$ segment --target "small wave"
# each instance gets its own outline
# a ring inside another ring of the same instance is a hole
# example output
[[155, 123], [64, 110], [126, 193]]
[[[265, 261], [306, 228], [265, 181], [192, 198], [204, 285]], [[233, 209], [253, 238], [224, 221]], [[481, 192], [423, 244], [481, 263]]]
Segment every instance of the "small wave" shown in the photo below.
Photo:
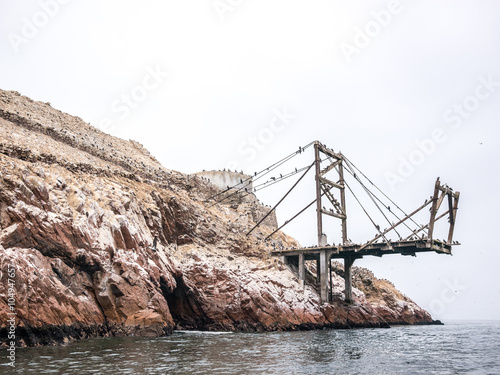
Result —
[[227, 334], [231, 334], [234, 332], [228, 331], [201, 331], [183, 330], [174, 330], [174, 333], [190, 334], [209, 335], [218, 335]]

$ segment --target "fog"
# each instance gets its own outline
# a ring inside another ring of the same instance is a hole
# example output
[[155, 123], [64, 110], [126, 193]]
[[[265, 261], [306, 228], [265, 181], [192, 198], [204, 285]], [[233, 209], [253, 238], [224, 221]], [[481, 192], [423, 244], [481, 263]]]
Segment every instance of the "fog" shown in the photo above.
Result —
[[[500, 80], [500, 3], [495, 1], [318, 1], [211, 0], [194, 2], [168, 1], [95, 1], [31, 0], [0, 3], [0, 88], [18, 92], [76, 116], [113, 135], [142, 143], [165, 167], [187, 173], [215, 169], [239, 169], [251, 175], [316, 139], [337, 151], [341, 151], [404, 210], [412, 211], [431, 195], [437, 177], [461, 193], [455, 237], [462, 245], [454, 248], [454, 256], [426, 253], [413, 257], [391, 256], [361, 259], [354, 264], [371, 268], [378, 277], [388, 279], [438, 319], [497, 319], [500, 306], [500, 253], [495, 236], [498, 221], [500, 177], [495, 170], [499, 160]], [[364, 242], [375, 234], [352, 198], [348, 198], [348, 235], [355, 241]], [[314, 198], [314, 181], [305, 179], [299, 194], [279, 207], [278, 218], [281, 224]], [[284, 229], [306, 246], [316, 243], [314, 208]], [[294, 181], [257, 192], [263, 203], [274, 205]], [[289, 170], [311, 164], [314, 155], [309, 149], [290, 163]], [[331, 220], [324, 225], [331, 241], [339, 234], [339, 221]]]

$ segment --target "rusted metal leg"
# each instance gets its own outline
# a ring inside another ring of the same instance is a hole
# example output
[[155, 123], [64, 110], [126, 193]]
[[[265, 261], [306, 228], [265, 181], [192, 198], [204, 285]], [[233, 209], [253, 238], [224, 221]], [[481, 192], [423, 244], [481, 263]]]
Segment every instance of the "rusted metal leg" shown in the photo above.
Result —
[[333, 288], [332, 275], [332, 270], [331, 257], [330, 255], [328, 262], [329, 283], [329, 301], [330, 303], [333, 301], [332, 292]]
[[455, 224], [457, 213], [458, 207], [458, 203], [460, 194], [461, 193], [457, 192], [453, 195], [453, 206], [452, 208], [450, 203], [450, 224], [448, 238], [448, 244], [452, 246], [453, 239], [453, 235]]
[[328, 302], [329, 289], [328, 280], [328, 271], [329, 255], [327, 251], [325, 250], [321, 250], [320, 253], [320, 268], [321, 302], [324, 303]]
[[429, 241], [432, 241], [433, 237], [433, 232], [436, 214], [439, 207], [437, 206], [439, 205], [438, 201], [438, 197], [440, 189], [440, 182], [439, 178], [438, 178], [435, 185], [435, 188], [432, 200], [431, 212], [430, 216], [428, 233], [428, 237]]
[[355, 258], [351, 257], [346, 257], [344, 260], [344, 268], [345, 290], [345, 300], [348, 304], [353, 302], [352, 293], [352, 266], [355, 260]]
[[316, 140], [314, 144], [315, 156], [315, 168], [316, 190], [316, 196], [317, 226], [318, 242], [318, 246], [322, 246], [322, 238], [323, 234], [322, 221], [322, 212], [321, 214], [322, 208], [321, 198], [322, 194], [321, 192], [320, 175], [320, 168], [321, 159], [320, 155], [319, 144]]
[[300, 254], [299, 255], [299, 262], [298, 266], [299, 274], [299, 279], [303, 287], [305, 284], [305, 265], [304, 254], [302, 253]]

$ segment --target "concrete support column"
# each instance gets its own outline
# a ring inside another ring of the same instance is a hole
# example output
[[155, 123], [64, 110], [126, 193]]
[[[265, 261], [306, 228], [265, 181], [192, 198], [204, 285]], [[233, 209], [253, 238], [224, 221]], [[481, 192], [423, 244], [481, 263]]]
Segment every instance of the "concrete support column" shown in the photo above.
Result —
[[320, 278], [321, 302], [324, 303], [328, 302], [329, 289], [328, 280], [329, 280], [328, 275], [328, 271], [329, 255], [326, 250], [320, 250]]
[[347, 303], [351, 303], [353, 302], [352, 295], [352, 266], [355, 260], [355, 258], [351, 257], [346, 257], [344, 260], [344, 267], [345, 289], [345, 299]]
[[305, 284], [305, 263], [304, 254], [300, 252], [299, 257], [298, 263], [299, 278], [303, 287]]

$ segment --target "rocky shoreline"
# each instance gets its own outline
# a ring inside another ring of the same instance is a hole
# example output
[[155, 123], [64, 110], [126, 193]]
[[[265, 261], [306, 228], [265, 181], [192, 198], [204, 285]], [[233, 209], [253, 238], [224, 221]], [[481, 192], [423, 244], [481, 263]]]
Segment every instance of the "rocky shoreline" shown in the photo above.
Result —
[[[15, 92], [0, 90], [0, 252], [2, 256], [0, 283], [0, 346], [7, 345], [8, 320], [14, 306], [8, 302], [8, 281], [7, 264], [15, 270], [15, 287], [16, 345], [31, 346], [62, 344], [70, 340], [104, 336], [166, 336], [176, 329], [251, 331], [297, 330], [330, 328], [385, 327], [404, 324], [436, 324], [428, 313], [402, 294], [388, 281], [378, 279], [369, 271], [357, 267], [354, 273], [354, 305], [343, 302], [344, 285], [340, 265], [333, 281], [336, 302], [321, 305], [316, 286], [312, 282], [303, 286], [285, 265], [269, 255], [273, 248], [270, 242], [261, 241], [274, 230], [271, 222], [245, 237], [246, 232], [267, 210], [256, 198], [237, 197], [224, 204], [207, 203], [206, 199], [220, 190], [205, 179], [166, 169], [137, 142], [122, 140], [103, 133], [79, 119], [56, 110], [46, 103], [35, 102]], [[299, 247], [294, 239], [279, 232], [273, 241], [280, 247]]]
[[[43, 346], [65, 345], [72, 341], [93, 338], [103, 337], [148, 336], [155, 337], [168, 336], [172, 334], [175, 329], [169, 328], [158, 334], [148, 335], [141, 331], [132, 333], [128, 327], [118, 327], [108, 323], [101, 325], [85, 325], [78, 323], [69, 326], [63, 325], [50, 325], [37, 327], [17, 326], [16, 333], [22, 346], [34, 347]], [[405, 326], [411, 324], [405, 321], [388, 323], [382, 322], [369, 322], [363, 323], [353, 322], [317, 324], [305, 323], [293, 327], [261, 328], [260, 329], [253, 326], [241, 326], [239, 331], [244, 332], [287, 331], [303, 331], [323, 329], [345, 329], [368, 328], [390, 328], [394, 326]], [[443, 325], [442, 321], [436, 320], [429, 322], [416, 322], [412, 325]], [[209, 326], [207, 327], [197, 327], [196, 331], [218, 331], [215, 326]], [[7, 338], [7, 328], [0, 328], [0, 335]]]

